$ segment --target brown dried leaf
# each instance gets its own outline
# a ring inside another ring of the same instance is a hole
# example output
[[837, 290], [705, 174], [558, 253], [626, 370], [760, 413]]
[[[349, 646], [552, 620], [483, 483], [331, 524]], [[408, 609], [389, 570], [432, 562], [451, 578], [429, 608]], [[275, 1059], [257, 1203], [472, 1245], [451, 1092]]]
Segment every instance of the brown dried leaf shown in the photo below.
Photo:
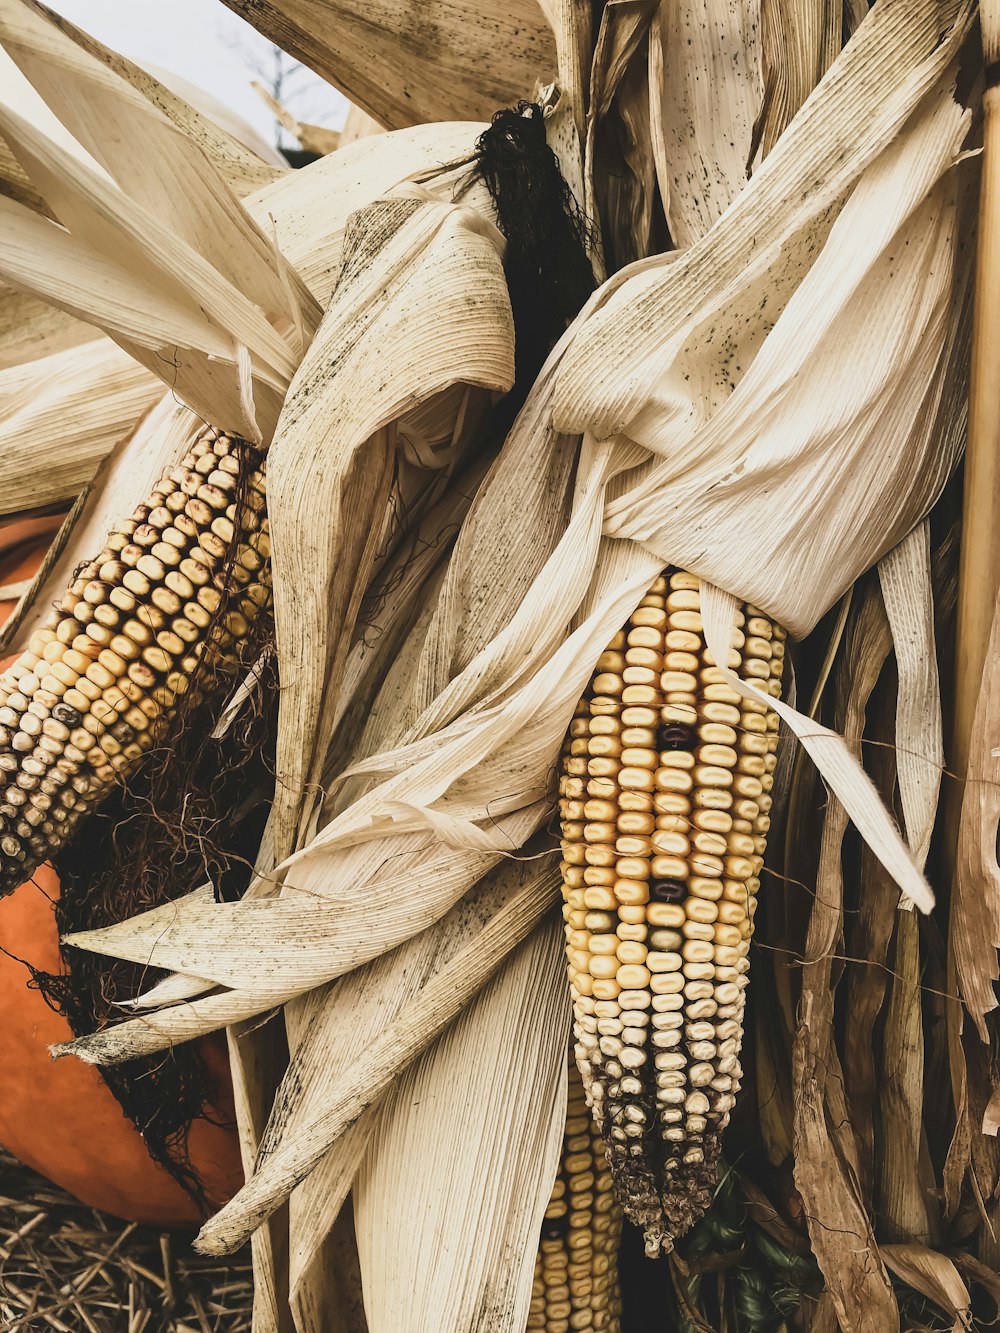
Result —
[[[896, 1303], [861, 1192], [857, 1146], [847, 1109], [840, 1065], [834, 1042], [834, 958], [843, 927], [843, 875], [840, 856], [848, 818], [839, 803], [831, 799], [825, 817], [815, 899], [809, 926], [793, 1066], [795, 1102], [795, 1182], [803, 1200], [813, 1250], [844, 1333], [890, 1333], [900, 1327]], [[854, 617], [844, 648], [843, 733], [848, 743], [858, 748], [864, 728], [865, 708], [880, 675], [889, 646], [885, 634], [874, 651], [855, 653], [863, 625], [879, 623], [873, 610], [864, 618]]]
[[937, 1305], [955, 1320], [953, 1333], [961, 1333], [971, 1327], [971, 1300], [968, 1290], [955, 1265], [948, 1256], [917, 1243], [883, 1244], [881, 1251], [886, 1263], [898, 1277]]
[[919, 1167], [921, 1153], [924, 1062], [918, 923], [912, 911], [901, 911], [896, 914], [896, 937], [892, 984], [883, 1037], [878, 1082], [881, 1114], [879, 1148], [876, 1158], [879, 1215], [885, 1235], [892, 1240], [928, 1243], [931, 1236], [931, 1225]]
[[1000, 603], [998, 599], [970, 742], [970, 755], [960, 819], [949, 944], [954, 957], [960, 994], [984, 1041], [988, 1040], [985, 1017], [998, 1003], [993, 984], [1000, 976], [997, 950], [1000, 945], [1000, 865], [997, 858], [997, 839], [1000, 820]]

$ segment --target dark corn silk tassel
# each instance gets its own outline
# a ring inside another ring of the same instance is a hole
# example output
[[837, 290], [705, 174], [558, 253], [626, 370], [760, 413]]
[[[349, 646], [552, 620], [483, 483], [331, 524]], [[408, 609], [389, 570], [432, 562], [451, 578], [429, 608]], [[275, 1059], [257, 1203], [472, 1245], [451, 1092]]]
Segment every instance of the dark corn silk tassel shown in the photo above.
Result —
[[0, 676], [0, 896], [14, 890], [67, 841], [83, 816], [91, 812], [164, 734], [176, 704], [195, 680], [203, 690], [235, 665], [234, 645], [270, 600], [269, 536], [265, 507], [263, 454], [245, 442], [207, 427], [179, 465], [164, 472], [146, 502], [112, 534], [100, 555], [80, 570], [60, 604], [31, 637], [26, 651]]
[[623, 1218], [613, 1190], [613, 1184], [602, 1141], [589, 1112], [579, 1073], [571, 1060], [566, 1124], [560, 1168], [543, 1222], [536, 1261], [526, 1333], [574, 1333], [578, 1330], [592, 1330], [596, 1333], [620, 1333], [621, 1299], [618, 1266], [618, 1254]]
[[[565, 922], [578, 1065], [606, 1145], [617, 1190], [627, 1215], [645, 1231], [648, 1253], [671, 1248], [711, 1202], [722, 1135], [738, 1092], [749, 944], [767, 834], [778, 719], [763, 701], [744, 698], [729, 685], [705, 646], [697, 578], [670, 569], [654, 585], [600, 660], [564, 745], [560, 790]], [[744, 605], [727, 667], [771, 696], [780, 695], [785, 632], [753, 608]]]
[[477, 142], [474, 176], [482, 180], [493, 200], [499, 229], [507, 241], [504, 264], [515, 326], [516, 385], [523, 398], [547, 355], [594, 289], [594, 277], [587, 250], [591, 230], [560, 170], [558, 158], [547, 143], [543, 110], [537, 103], [521, 102], [517, 107], [499, 110]]

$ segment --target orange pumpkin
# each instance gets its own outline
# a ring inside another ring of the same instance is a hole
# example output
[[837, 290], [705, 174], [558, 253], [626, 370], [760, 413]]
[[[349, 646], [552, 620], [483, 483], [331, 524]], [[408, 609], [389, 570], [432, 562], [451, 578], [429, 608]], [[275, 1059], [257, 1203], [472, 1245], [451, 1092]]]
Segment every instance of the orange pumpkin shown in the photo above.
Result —
[[[19, 1159], [88, 1204], [124, 1218], [160, 1226], [191, 1225], [200, 1219], [195, 1203], [164, 1169], [151, 1159], [137, 1130], [125, 1115], [96, 1068], [70, 1057], [53, 1062], [48, 1047], [72, 1037], [68, 1022], [48, 1006], [38, 990], [28, 988], [29, 972], [20, 958], [49, 973], [63, 970], [53, 909], [59, 890], [57, 876], [48, 865], [0, 905], [0, 987], [0, 1141]], [[233, 1121], [232, 1091], [224, 1038], [216, 1037], [202, 1042], [202, 1054], [221, 1091], [211, 1120], [195, 1120], [189, 1138], [190, 1157], [211, 1202], [221, 1205], [243, 1183], [238, 1143]], [[0, 588], [33, 575], [60, 520], [60, 516], [19, 521], [0, 528]], [[16, 603], [0, 599], [0, 625], [6, 620]]]

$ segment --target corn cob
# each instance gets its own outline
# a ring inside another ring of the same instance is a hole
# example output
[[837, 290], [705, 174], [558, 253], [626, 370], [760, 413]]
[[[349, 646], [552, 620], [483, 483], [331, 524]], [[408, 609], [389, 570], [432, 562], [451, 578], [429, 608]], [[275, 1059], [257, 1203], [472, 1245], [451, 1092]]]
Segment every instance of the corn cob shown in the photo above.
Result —
[[580, 1330], [620, 1333], [621, 1302], [618, 1272], [618, 1254], [623, 1216], [614, 1195], [612, 1181], [601, 1138], [589, 1114], [579, 1073], [570, 1059], [567, 1117], [560, 1169], [543, 1222], [535, 1268], [527, 1333], [568, 1333]]
[[[728, 685], [704, 645], [697, 578], [671, 569], [656, 582], [600, 660], [564, 745], [560, 789], [565, 924], [578, 1066], [606, 1144], [617, 1191], [627, 1215], [645, 1230], [647, 1253], [669, 1248], [703, 1212], [711, 1198], [722, 1131], [727, 1124], [742, 1073], [739, 1060], [750, 935], [766, 839], [778, 719], [765, 703], [743, 698]], [[743, 605], [728, 667], [772, 696], [780, 694], [785, 632], [753, 607]]]
[[236, 665], [239, 641], [270, 598], [269, 544], [262, 453], [243, 441], [206, 427], [180, 464], [164, 472], [144, 505], [110, 535], [102, 553], [79, 571], [63, 600], [30, 639], [27, 649], [0, 677], [0, 895], [12, 891], [66, 841], [83, 816], [92, 811], [164, 733], [197, 668], [198, 694]]

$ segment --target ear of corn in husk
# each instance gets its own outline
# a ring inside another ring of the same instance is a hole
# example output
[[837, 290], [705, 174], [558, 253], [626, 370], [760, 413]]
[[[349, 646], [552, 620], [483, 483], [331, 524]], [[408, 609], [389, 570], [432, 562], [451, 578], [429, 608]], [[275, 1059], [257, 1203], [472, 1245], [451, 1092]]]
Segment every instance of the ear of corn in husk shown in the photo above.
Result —
[[[496, 606], [484, 658], [449, 682], [440, 680], [423, 696], [433, 702], [423, 721], [431, 734], [378, 761], [367, 760], [360, 770], [383, 773], [382, 784], [341, 813], [282, 870], [286, 890], [263, 914], [274, 922], [273, 938], [281, 939], [303, 913], [299, 894], [312, 895], [333, 882], [356, 884], [356, 906], [341, 898], [330, 917], [332, 936], [322, 947], [334, 952], [336, 933], [345, 925], [345, 913], [371, 907], [365, 886], [388, 851], [430, 826], [452, 839], [482, 840], [498, 815], [495, 792], [508, 792], [511, 806], [542, 787], [544, 773], [586, 682], [587, 659], [594, 660], [621, 626], [663, 562], [628, 543], [601, 544], [598, 531], [605, 520], [605, 491], [615, 474], [646, 456], [635, 446], [588, 446], [584, 451], [573, 520], [553, 546], [544, 573], [546, 547], [522, 540], [509, 558], [523, 567], [501, 581], [505, 600]], [[846, 78], [839, 62], [808, 107], [812, 138], [800, 132], [801, 153], [784, 173], [766, 172], [774, 154], [703, 243], [670, 262], [679, 279], [668, 290], [683, 293], [681, 273], [697, 274], [706, 307], [725, 301], [735, 275], [720, 269], [711, 294], [705, 291], [704, 273], [692, 260], [702, 253], [705, 261], [754, 228], [757, 197], [765, 218], [782, 220], [777, 234], [795, 238], [807, 252], [828, 229], [828, 209], [843, 197], [848, 182], [878, 157], [873, 146], [905, 122], [904, 108], [918, 106], [923, 88], [932, 87], [949, 60], [949, 47], [926, 43], [928, 28], [895, 14], [870, 21], [851, 48], [850, 70], [870, 60], [896, 80], [894, 96], [859, 100], [841, 106]], [[611, 309], [618, 293], [656, 278], [655, 268], [648, 278], [617, 275], [600, 294], [543, 373], [470, 522], [482, 531], [482, 516], [491, 502], [501, 505], [507, 478], [522, 470], [517, 493], [534, 492], [548, 512], [535, 531], [552, 533], [552, 491], [547, 479], [557, 450], [564, 459], [566, 446], [550, 426], [554, 389], [567, 392], [561, 356], [579, 361], [582, 336]], [[214, 940], [228, 951], [240, 936], [239, 913], [252, 907], [246, 903], [222, 914], [200, 906], [188, 932], [180, 911], [165, 931], [157, 918], [147, 929], [139, 922], [87, 937], [87, 946], [155, 957], [168, 967], [183, 956], [192, 973], [232, 984], [238, 979], [227, 963], [224, 973], [216, 966]], [[946, 171], [961, 122], [960, 113], [943, 94], [901, 139], [925, 166], [924, 185], [911, 173], [910, 196], [933, 185], [934, 172]], [[900, 842], [885, 821], [876, 821], [869, 788], [863, 786], [853, 808], [915, 898], [927, 904], [928, 896]], [[822, 381], [826, 355], [864, 362], [865, 330], [845, 314], [839, 324], [833, 318], [837, 298], [832, 294], [825, 305], [831, 341], [815, 344], [814, 374]], [[900, 345], [895, 371], [883, 365], [884, 384], [898, 384], [898, 411], [905, 401], [910, 426], [928, 421], [923, 400], [926, 382]], [[902, 148], [874, 167], [873, 183], [856, 195], [854, 211], [881, 215], [883, 188], [891, 193], [898, 218], [901, 197], [895, 163]], [[833, 160], [835, 150], [843, 150], [835, 171], [804, 205], [799, 194], [782, 208], [783, 190], [818, 164]], [[871, 227], [830, 232], [817, 282], [827, 267], [834, 271], [839, 245], [873, 244]], [[782, 400], [797, 420], [810, 421], [812, 394], [798, 392], [800, 379], [788, 385]], [[766, 568], [742, 557], [737, 579], [743, 581], [751, 569], [775, 576], [789, 567], [789, 546]], [[452, 563], [451, 586], [471, 580], [466, 560], [484, 559], [459, 543]], [[824, 464], [799, 462], [795, 471], [832, 496]], [[257, 967], [269, 972], [277, 962], [271, 943], [253, 959], [245, 952], [246, 976]], [[323, 966], [306, 971], [289, 953], [287, 976], [297, 966], [303, 991], [322, 979]], [[843, 421], [834, 433], [817, 438], [842, 451], [857, 426]], [[722, 374], [727, 367], [711, 343], [705, 347], [704, 377]], [[391, 906], [378, 916], [376, 929], [395, 944]], [[935, 321], [938, 359], [955, 330]], [[566, 618], [580, 607], [586, 619], [570, 638], [565, 637]], [[447, 582], [440, 602], [442, 626], [456, 604]], [[944, 256], [953, 254], [953, 233], [944, 227], [937, 233]], [[799, 337], [793, 307], [778, 339]], [[518, 796], [506, 775], [514, 762], [524, 775]], [[789, 610], [804, 596], [802, 583], [788, 583]], [[735, 415], [742, 401], [742, 383], [724, 405]], [[756, 586], [751, 601], [770, 603], [772, 589]], [[813, 752], [834, 753], [832, 740], [813, 740]], [[594, 589], [585, 593], [580, 584], [581, 570], [590, 570]], [[676, 326], [678, 342], [691, 326], [686, 313]], [[827, 117], [813, 109], [826, 101], [838, 114]], [[352, 846], [357, 829], [364, 827], [368, 841]], [[874, 383], [869, 390], [883, 401], [892, 399], [887, 387], [883, 396]], [[602, 362], [615, 353], [600, 342]], [[947, 208], [947, 198], [933, 198], [934, 207]], [[715, 601], [724, 629], [726, 608]], [[495, 569], [489, 570], [488, 582], [498, 588]], [[807, 541], [795, 548], [806, 552], [816, 545]], [[634, 383], [632, 367], [621, 383]], [[256, 930], [245, 935], [251, 951]], [[522, 725], [529, 714], [533, 722], [527, 732]], [[722, 404], [703, 429], [708, 432]], [[783, 280], [787, 292], [794, 268]], [[774, 286], [773, 264], [766, 280]], [[846, 788], [856, 780], [850, 768]], [[955, 38], [965, 29], [960, 17]], [[429, 645], [424, 660], [435, 660]], [[517, 649], [530, 643], [529, 656]], [[475, 701], [476, 713], [463, 714]], [[929, 355], [933, 339], [923, 340]], [[899, 284], [900, 301], [909, 301]], [[505, 539], [495, 536], [491, 550]], [[607, 377], [590, 374], [591, 383]], [[747, 372], [747, 393], [754, 382]], [[616, 498], [611, 512], [622, 509]], [[804, 288], [799, 305], [807, 304]]]
[[[950, 164], [965, 129], [947, 90], [932, 96], [968, 21], [967, 7], [916, 3], [878, 9], [731, 208], [688, 252], [612, 279], [553, 359], [470, 517], [412, 661], [414, 678], [397, 696], [379, 733], [381, 754], [364, 754], [342, 793], [333, 792], [316, 827], [299, 826], [297, 850], [278, 869], [281, 893], [222, 912], [199, 894], [179, 904], [170, 921], [154, 916], [80, 942], [175, 965], [195, 1000], [149, 1015], [143, 1048], [298, 997], [288, 1012], [307, 1012], [310, 990], [434, 923], [482, 873], [484, 857], [525, 838], [544, 819], [548, 770], [594, 662], [635, 609], [663, 563], [690, 563], [699, 582], [709, 653], [724, 661], [739, 599], [761, 604], [800, 633], [859, 571], [791, 568], [814, 534], [806, 522], [761, 555], [777, 529], [766, 516], [753, 542], [746, 529], [753, 497], [776, 481], [779, 492], [795, 475], [812, 479], [785, 512], [820, 511], [837, 489], [831, 459], [871, 457], [874, 438], [900, 440], [900, 453], [866, 496], [858, 568], [883, 555], [923, 516], [957, 455], [956, 405], [941, 388], [962, 356], [964, 332], [950, 310], [966, 261], [955, 243], [961, 198]], [[827, 733], [798, 724], [859, 822], [914, 899], [929, 903], [919, 876], [927, 809], [935, 794], [916, 770], [902, 776], [909, 855], [885, 818], [865, 816], [872, 789], [860, 787]], [[815, 1139], [847, 1118], [833, 1096], [835, 1061], [819, 1109], [805, 1097], [797, 1124], [806, 1172], [816, 1170]], [[864, 1238], [865, 1205], [832, 1173], [816, 1217], [840, 1216]], [[902, 623], [924, 596], [912, 563], [901, 573], [886, 564], [887, 601], [898, 595]], [[894, 481], [902, 455], [927, 457], [936, 432], [940, 464], [911, 489]], [[855, 1266], [869, 1265], [858, 1287], [877, 1315], [892, 1315], [878, 1288], [887, 1280], [860, 1245]], [[388, 1321], [415, 1309], [401, 1269], [378, 1294]], [[114, 1059], [140, 1038], [133, 1024], [78, 1047]], [[836, 379], [858, 390], [841, 420], [824, 411], [823, 384]], [[839, 1253], [819, 1247], [838, 1299], [857, 1274]], [[877, 296], [889, 327], [873, 358], [864, 326], [873, 322]], [[941, 282], [917, 309], [911, 295], [931, 261]], [[904, 282], [888, 280], [896, 247], [916, 253]], [[810, 364], [781, 379], [780, 362], [799, 347]], [[629, 115], [641, 95], [631, 74], [618, 105]], [[303, 1073], [314, 1078], [322, 1052], [302, 1049]], [[809, 1031], [803, 1031], [798, 1059], [815, 1070]], [[379, 1144], [371, 1171], [396, 1160], [390, 1145]], [[846, 301], [833, 279], [849, 270], [855, 275]], [[407, 1215], [400, 1188], [386, 1217]], [[722, 508], [698, 511], [706, 487]], [[901, 715], [897, 739], [913, 731], [914, 721]], [[440, 865], [444, 884], [417, 875]], [[369, 1247], [369, 1275], [384, 1249]], [[677, 411], [665, 425], [661, 409], [668, 400]], [[559, 436], [553, 422], [586, 438]], [[834, 1146], [851, 1163], [847, 1138]], [[700, 547], [726, 531], [708, 555]], [[882, 151], [897, 133], [900, 150]]]
[[[566, 739], [560, 784], [566, 941], [575, 1016], [576, 1052], [588, 1096], [606, 1141], [618, 1194], [630, 1218], [645, 1229], [647, 1253], [671, 1248], [705, 1209], [712, 1195], [721, 1140], [739, 1085], [749, 946], [770, 812], [778, 720], [762, 700], [744, 698], [731, 687], [704, 639], [698, 579], [668, 570], [656, 581], [601, 658]], [[743, 607], [723, 664], [771, 696], [780, 693], [785, 632], [752, 607]]]
[[189, 692], [200, 669], [202, 687], [239, 655], [233, 644], [246, 636], [249, 623], [270, 605], [269, 545], [260, 454], [250, 446], [211, 429], [202, 433], [179, 466], [166, 471], [130, 520], [110, 534], [104, 549], [78, 572], [59, 605], [29, 638], [25, 651], [0, 677], [0, 805], [1, 893], [10, 893], [71, 836], [81, 818], [91, 813], [148, 748], [158, 743], [176, 701]]

